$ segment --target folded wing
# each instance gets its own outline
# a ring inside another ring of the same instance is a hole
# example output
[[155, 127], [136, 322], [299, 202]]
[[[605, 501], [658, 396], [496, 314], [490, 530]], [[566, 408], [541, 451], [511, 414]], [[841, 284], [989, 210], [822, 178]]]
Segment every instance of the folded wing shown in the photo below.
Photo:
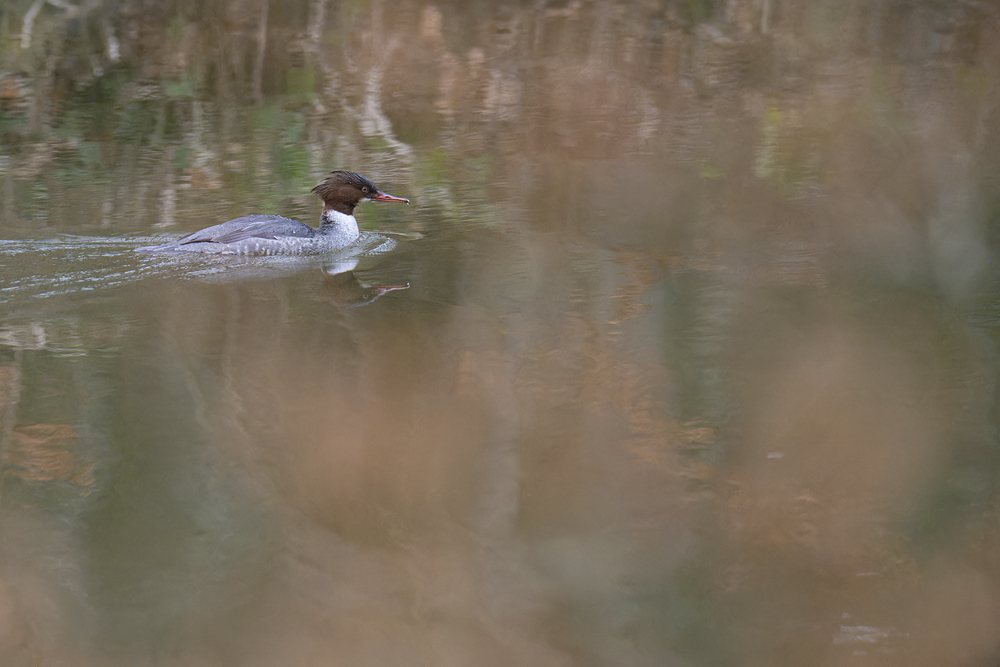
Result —
[[239, 218], [201, 230], [180, 239], [175, 243], [182, 245], [207, 242], [224, 244], [233, 243], [252, 238], [273, 239], [280, 237], [293, 237], [308, 238], [317, 234], [315, 229], [303, 223], [287, 218], [271, 215], [252, 215]]

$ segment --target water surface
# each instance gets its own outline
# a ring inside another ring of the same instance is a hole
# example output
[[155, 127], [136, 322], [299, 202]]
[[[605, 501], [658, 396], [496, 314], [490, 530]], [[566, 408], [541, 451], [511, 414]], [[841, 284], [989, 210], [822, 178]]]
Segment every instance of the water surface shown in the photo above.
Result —
[[[358, 3], [250, 0], [147, 3], [129, 0], [68, 7], [16, 1], [0, 9], [0, 654], [2, 665], [991, 665], [1000, 657], [997, 408], [1000, 283], [996, 265], [1000, 159], [1000, 14], [990, 3], [741, 1], [724, 2]], [[150, 257], [133, 248], [249, 213], [274, 213], [316, 223], [321, 205], [308, 192], [328, 171], [342, 167], [363, 173], [412, 206], [362, 205], [356, 213], [370, 243], [355, 257], [245, 259]]]

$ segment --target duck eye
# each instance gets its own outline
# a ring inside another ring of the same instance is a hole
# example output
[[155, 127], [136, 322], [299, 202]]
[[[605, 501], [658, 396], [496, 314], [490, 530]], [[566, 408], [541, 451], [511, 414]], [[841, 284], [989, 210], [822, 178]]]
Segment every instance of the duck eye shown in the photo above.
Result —
[[362, 188], [362, 192], [366, 194], [370, 191], [369, 190], [367, 186], [365, 186]]

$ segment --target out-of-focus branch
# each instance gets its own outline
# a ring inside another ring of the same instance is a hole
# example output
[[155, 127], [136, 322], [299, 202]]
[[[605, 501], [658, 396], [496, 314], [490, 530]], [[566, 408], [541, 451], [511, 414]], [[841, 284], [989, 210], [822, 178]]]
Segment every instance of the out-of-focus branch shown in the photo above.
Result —
[[307, 44], [307, 49], [313, 52], [317, 52], [323, 33], [323, 29], [325, 24], [327, 0], [313, 0], [310, 4], [310, 8], [307, 32], [308, 37]]
[[257, 105], [263, 105], [262, 81], [267, 38], [267, 26], [268, 18], [269, 0], [261, 0], [260, 21], [258, 30], [257, 45], [258, 48], [255, 60], [253, 74], [253, 93], [255, 101]]
[[[38, 14], [46, 2], [51, 5], [67, 12], [67, 16], [75, 16], [82, 8], [71, 4], [65, 0], [35, 0], [25, 15], [22, 26], [21, 37], [21, 48], [26, 49], [30, 47], [33, 31], [33, 24]], [[82, 9], [87, 10], [92, 9], [96, 4], [96, 2], [88, 2]]]
[[21, 35], [21, 48], [26, 49], [30, 47], [32, 36], [34, 20], [44, 4], [46, 0], [36, 0], [28, 10], [23, 20]]
[[114, 32], [114, 29], [111, 23], [106, 18], [103, 24], [103, 29], [106, 41], [106, 51], [108, 60], [112, 63], [117, 63], [120, 59], [120, 55], [121, 47], [120, 42]]

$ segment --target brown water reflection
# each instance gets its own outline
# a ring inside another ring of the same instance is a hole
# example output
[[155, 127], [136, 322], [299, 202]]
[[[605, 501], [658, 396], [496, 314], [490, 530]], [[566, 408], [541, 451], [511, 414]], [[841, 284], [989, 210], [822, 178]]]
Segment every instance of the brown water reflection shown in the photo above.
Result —
[[[0, 664], [104, 665], [992, 665], [1000, 655], [996, 421], [998, 106], [1000, 12], [989, 3], [733, 1], [719, 2], [365, 3], [240, 1], [125, 2], [13, 3], [0, 9], [0, 462]], [[407, 210], [358, 209], [361, 225], [396, 237], [394, 251], [344, 262], [185, 264], [133, 254], [153, 234], [180, 234], [251, 211], [315, 220], [319, 209], [308, 190], [332, 168], [354, 168], [414, 202]]]

